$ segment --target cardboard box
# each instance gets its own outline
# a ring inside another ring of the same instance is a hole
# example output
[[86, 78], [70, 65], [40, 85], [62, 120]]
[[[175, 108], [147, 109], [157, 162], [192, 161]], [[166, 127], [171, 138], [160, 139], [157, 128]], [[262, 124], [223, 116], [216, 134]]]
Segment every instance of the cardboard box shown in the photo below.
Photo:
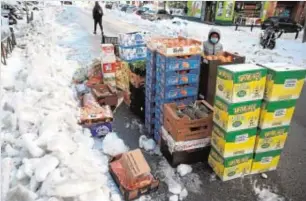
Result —
[[147, 44], [146, 43], [145, 38], [147, 34], [143, 32], [132, 32], [130, 33], [119, 33], [118, 42], [120, 46], [127, 47], [143, 45]]
[[116, 84], [117, 88], [118, 88], [124, 91], [129, 91], [129, 73], [130, 71], [128, 62], [121, 61], [119, 67], [118, 65], [116, 71], [115, 75], [116, 79]]
[[210, 149], [210, 137], [205, 138], [196, 140], [185, 141], [181, 142], [176, 142], [164, 128], [163, 126], [162, 128], [162, 136], [160, 144], [161, 150], [162, 153], [172, 167], [175, 167], [180, 164], [190, 164], [200, 162], [207, 162]]
[[241, 103], [229, 103], [221, 98], [217, 96], [215, 98], [214, 110], [214, 114], [213, 121], [218, 125], [224, 130], [227, 132], [253, 128], [257, 128], [259, 119], [260, 113], [260, 107], [262, 103], [261, 100], [243, 102]]
[[252, 160], [253, 154], [248, 154], [237, 156], [225, 158], [222, 158], [214, 148], [212, 148], [210, 152], [208, 160], [208, 164], [211, 166], [214, 171], [222, 181], [225, 181], [240, 177], [247, 175], [251, 172]]
[[267, 80], [265, 94], [265, 100], [270, 101], [275, 101], [293, 99], [298, 99], [300, 95], [301, 91], [303, 87], [306, 74], [306, 69], [289, 64], [273, 63], [268, 64], [264, 64], [260, 66], [266, 67], [268, 71], [267, 76]]
[[262, 99], [264, 95], [265, 86], [267, 70], [264, 68], [256, 65], [250, 64], [236, 64], [234, 65], [222, 65], [218, 67], [218, 71], [216, 87], [216, 95], [231, 103], [235, 103]]
[[265, 172], [275, 170], [277, 167], [280, 159], [281, 151], [283, 150], [275, 150], [266, 152], [259, 153], [255, 153], [252, 165], [252, 168], [251, 173], [253, 174]]
[[114, 52], [114, 45], [112, 44], [101, 44], [101, 59], [103, 63], [111, 63], [116, 62], [116, 58]]
[[289, 126], [283, 126], [279, 127], [263, 129], [258, 129], [258, 134], [256, 138], [256, 140], [254, 152], [258, 153], [276, 150], [283, 149], [288, 134], [289, 128]]
[[120, 45], [119, 50], [119, 54], [121, 59], [128, 62], [132, 62], [134, 61], [146, 59], [146, 57], [147, 47], [145, 46], [126, 47], [121, 47]]
[[286, 100], [282, 101], [270, 102], [264, 101], [261, 108], [260, 120], [259, 127], [262, 129], [275, 127], [282, 126], [290, 125], [291, 120], [294, 113], [294, 111], [296, 104], [296, 100]]
[[240, 64], [245, 63], [245, 57], [237, 54], [237, 53], [224, 52], [223, 56], [227, 57], [231, 57], [233, 59], [230, 61], [223, 62], [220, 60], [208, 60], [204, 58], [202, 63], [201, 64], [200, 80], [199, 89], [199, 95], [202, 95], [208, 103], [212, 105], [214, 104], [214, 100], [216, 89], [217, 72], [218, 68], [219, 65]]
[[136, 178], [150, 173], [151, 170], [140, 149], [135, 149], [137, 150], [130, 151], [123, 154], [121, 159], [123, 167], [125, 168], [127, 176], [132, 180], [136, 179]]
[[219, 154], [224, 158], [241, 155], [252, 153], [253, 153], [255, 142], [257, 130], [258, 129], [254, 128], [249, 129], [230, 132], [226, 132], [221, 128], [215, 124], [214, 123], [212, 132], [211, 143], [212, 145]]
[[206, 101], [196, 101], [196, 104], [201, 104], [208, 109], [207, 116], [202, 118], [195, 119], [191, 119], [186, 115], [179, 117], [176, 113], [177, 109], [183, 110], [187, 105], [177, 105], [176, 103], [172, 103], [164, 104], [164, 116], [163, 120], [165, 128], [171, 135], [175, 141], [185, 141], [199, 139], [209, 137], [211, 136], [212, 123], [213, 109]]
[[120, 64], [121, 63], [114, 61], [116, 62], [110, 63], [108, 63], [102, 62], [102, 72], [103, 76], [105, 74], [112, 73], [116, 73], [116, 71], [118, 67]]
[[106, 73], [104, 74], [103, 75], [103, 80], [104, 84], [107, 84], [114, 88], [116, 88], [116, 74], [114, 73]]
[[94, 96], [100, 105], [106, 105], [113, 106], [117, 106], [118, 102], [118, 98], [116, 90], [112, 87], [108, 85], [104, 84], [100, 84], [92, 87], [92, 92], [93, 96]]

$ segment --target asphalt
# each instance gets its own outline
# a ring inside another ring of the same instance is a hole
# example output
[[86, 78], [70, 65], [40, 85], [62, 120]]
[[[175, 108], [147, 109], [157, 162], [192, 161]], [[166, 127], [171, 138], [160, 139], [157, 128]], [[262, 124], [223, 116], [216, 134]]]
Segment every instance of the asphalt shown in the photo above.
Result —
[[[177, 178], [186, 188], [189, 194], [186, 200], [191, 201], [220, 201], [229, 200], [237, 201], [256, 200], [264, 201], [287, 200], [298, 201], [305, 200], [306, 194], [306, 173], [305, 169], [306, 165], [306, 118], [306, 87], [304, 87], [301, 96], [297, 103], [295, 113], [292, 121], [288, 138], [284, 149], [282, 153], [281, 160], [277, 170], [267, 173], [268, 178], [264, 179], [259, 175], [251, 175], [225, 182], [223, 182], [216, 177], [210, 167], [205, 163], [200, 163], [192, 165], [193, 169], [193, 173], [183, 178]], [[66, 9], [67, 20], [62, 22], [68, 25], [68, 23], [76, 23], [73, 27], [76, 33], [76, 41], [82, 41], [82, 43], [69, 43], [67, 46], [74, 49], [79, 49], [78, 55], [88, 55], [83, 57], [75, 56], [71, 52], [71, 59], [75, 59], [84, 64], [94, 58], [99, 56], [99, 51], [100, 37], [92, 34], [92, 23], [90, 13], [74, 7]], [[144, 126], [138, 118], [129, 110], [128, 106], [123, 103], [116, 110], [113, 125], [114, 130], [124, 141], [131, 149], [138, 148], [138, 142], [140, 135], [146, 134], [144, 130]], [[153, 174], [159, 173], [169, 166], [164, 157], [152, 155], [145, 153], [145, 156], [151, 167]], [[111, 35], [115, 35], [120, 32], [127, 32], [131, 30], [126, 24], [123, 29], [121, 23], [106, 18], [103, 23], [104, 27], [104, 31]], [[151, 200], [162, 201], [168, 200], [169, 195], [167, 185], [162, 181], [160, 187], [157, 192], [150, 194]], [[255, 188], [266, 189], [280, 196], [271, 200], [261, 197], [255, 193]], [[81, 46], [89, 47], [86, 51]]]

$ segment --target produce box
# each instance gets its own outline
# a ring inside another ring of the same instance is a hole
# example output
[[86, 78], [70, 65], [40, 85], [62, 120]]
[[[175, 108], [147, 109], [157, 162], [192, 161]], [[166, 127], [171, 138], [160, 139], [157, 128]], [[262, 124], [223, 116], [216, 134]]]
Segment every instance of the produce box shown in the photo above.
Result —
[[121, 59], [125, 61], [130, 62], [141, 60], [144, 60], [146, 57], [146, 50], [147, 52], [146, 46], [142, 46], [128, 47], [124, 47], [120, 46], [119, 49], [119, 54]]
[[224, 130], [227, 132], [233, 131], [244, 130], [242, 129], [256, 128], [258, 125], [259, 118], [260, 116], [260, 112], [261, 100], [243, 102], [241, 103], [229, 103], [221, 98], [217, 96], [215, 97], [214, 112], [213, 121]]
[[198, 69], [200, 68], [201, 56], [200, 54], [196, 55], [182, 56], [176, 56], [168, 57], [170, 56], [165, 56], [159, 53], [157, 53], [156, 58], [156, 64], [163, 73], [177, 71], [196, 69]]
[[113, 106], [117, 106], [118, 102], [118, 98], [116, 90], [112, 87], [108, 85], [104, 84], [99, 84], [101, 85], [96, 85], [92, 87], [92, 91], [91, 89], [93, 95], [96, 99], [100, 105], [106, 105]]
[[107, 122], [109, 122], [113, 120], [113, 114], [109, 105], [100, 106], [91, 93], [90, 93], [83, 95], [82, 107], [80, 110], [80, 124], [85, 124], [90, 125], [94, 123]]
[[177, 56], [194, 55], [198, 55], [202, 54], [203, 50], [203, 47], [201, 42], [193, 39], [187, 38], [179, 37], [177, 38], [156, 38], [152, 39], [148, 42], [148, 46], [155, 49], [160, 53], [166, 56]]
[[175, 141], [185, 141], [198, 139], [205, 138], [211, 136], [213, 109], [206, 101], [196, 101], [195, 103], [188, 105], [182, 105], [178, 106], [178, 105], [174, 103], [164, 104], [164, 117], [163, 121], [165, 129], [168, 131]]
[[211, 166], [214, 171], [222, 181], [225, 181], [240, 177], [247, 175], [251, 172], [252, 160], [253, 154], [248, 154], [230, 157], [226, 158], [222, 158], [214, 148], [212, 146], [209, 156], [208, 160], [208, 164]]
[[289, 128], [289, 126], [283, 126], [279, 127], [263, 129], [258, 129], [258, 134], [256, 138], [256, 140], [254, 152], [258, 153], [276, 150], [283, 149], [288, 134]]
[[288, 100], [271, 102], [263, 101], [263, 103], [261, 107], [261, 112], [260, 116], [259, 127], [262, 129], [275, 127], [282, 126], [290, 125], [291, 120], [294, 113], [294, 111], [296, 104], [296, 100], [292, 99], [294, 100]]
[[251, 173], [253, 174], [265, 172], [275, 170], [277, 167], [280, 159], [281, 151], [283, 150], [275, 150], [266, 152], [259, 153], [255, 153], [252, 165], [252, 168]]
[[101, 137], [106, 135], [110, 132], [112, 132], [112, 124], [109, 122], [103, 122], [99, 123], [90, 124], [86, 125], [87, 124], [83, 125], [87, 128], [89, 128], [93, 137]]
[[231, 103], [237, 103], [247, 101], [258, 100], [263, 98], [265, 87], [267, 70], [259, 66], [251, 64], [236, 64], [234, 65], [222, 65], [218, 67], [217, 81], [216, 85], [216, 95]]
[[217, 56], [205, 56], [202, 62], [201, 61], [201, 66], [199, 90], [199, 96], [203, 96], [208, 103], [212, 105], [214, 104], [214, 99], [216, 90], [217, 70], [219, 65], [240, 64], [245, 63], [245, 57], [237, 54], [238, 53], [233, 53], [225, 52], [221, 55]]
[[137, 150], [130, 151], [117, 156], [112, 159], [109, 165], [109, 170], [111, 175], [115, 181], [118, 186], [123, 197], [127, 201], [134, 200], [145, 194], [151, 193], [157, 190], [159, 185], [159, 180], [153, 176], [150, 172], [151, 170], [143, 155], [139, 149], [135, 149]]
[[198, 92], [198, 87], [194, 84], [181, 85], [177, 85], [169, 87], [163, 87], [159, 85], [161, 84], [157, 84], [156, 87], [156, 93], [161, 99], [165, 99], [165, 100], [181, 98], [187, 97], [196, 96]]
[[190, 164], [200, 162], [204, 162], [208, 160], [208, 156], [210, 148], [210, 137], [194, 140], [180, 142], [176, 142], [168, 132], [162, 127], [161, 150], [162, 153], [172, 167], [176, 167], [180, 164]]
[[115, 49], [113, 44], [101, 44], [101, 59], [103, 63], [112, 63], [116, 62], [116, 57], [114, 53], [114, 51]]
[[159, 82], [164, 86], [180, 85], [189, 84], [197, 84], [198, 86], [199, 78], [199, 70], [198, 69], [194, 69], [190, 70], [183, 71], [169, 72], [167, 73], [158, 71], [156, 78], [157, 82]]
[[115, 75], [116, 79], [116, 87], [124, 91], [129, 91], [129, 73], [130, 71], [128, 62], [120, 61], [121, 65], [118, 65], [116, 71]]
[[293, 99], [298, 99], [303, 87], [306, 74], [306, 69], [288, 64], [272, 63], [266, 64], [260, 65], [268, 69], [267, 77], [267, 81], [265, 95], [265, 100], [270, 101], [275, 101]]
[[118, 38], [118, 42], [120, 46], [124, 47], [139, 46], [139, 45], [142, 46], [146, 44], [146, 40], [145, 39], [147, 34], [143, 32], [133, 32], [129, 33], [120, 33]]
[[212, 132], [211, 143], [215, 150], [224, 158], [253, 153], [255, 142], [257, 130], [256, 128], [247, 129], [243, 130], [229, 132], [225, 132], [222, 128], [215, 124], [214, 123]]

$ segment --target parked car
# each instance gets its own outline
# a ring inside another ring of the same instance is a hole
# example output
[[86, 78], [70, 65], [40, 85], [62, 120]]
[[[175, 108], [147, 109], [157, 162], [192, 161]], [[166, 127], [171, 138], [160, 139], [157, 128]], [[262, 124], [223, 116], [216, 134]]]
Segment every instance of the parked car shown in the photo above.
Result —
[[124, 5], [119, 9], [123, 12], [126, 12], [128, 7], [130, 7], [128, 5]]
[[136, 16], [137, 15], [141, 15], [140, 16], [144, 14], [142, 13], [144, 13], [148, 10], [150, 9], [146, 7], [142, 7], [138, 9], [135, 11]]
[[284, 33], [295, 33], [301, 31], [303, 27], [299, 24], [294, 21], [288, 17], [283, 17], [275, 16], [267, 19], [262, 23], [261, 27], [264, 31], [267, 27], [276, 26], [280, 29], [278, 30], [283, 30]]
[[173, 19], [173, 16], [169, 14], [166, 10], [162, 9], [160, 9], [156, 11], [149, 10], [142, 14], [144, 15], [140, 16], [143, 18], [141, 19], [147, 19], [151, 21], [158, 20]]
[[135, 6], [128, 6], [126, 10], [126, 13], [134, 13], [137, 9], [137, 7]]
[[113, 2], [108, 2], [105, 4], [105, 8], [108, 9], [112, 9], [113, 5]]

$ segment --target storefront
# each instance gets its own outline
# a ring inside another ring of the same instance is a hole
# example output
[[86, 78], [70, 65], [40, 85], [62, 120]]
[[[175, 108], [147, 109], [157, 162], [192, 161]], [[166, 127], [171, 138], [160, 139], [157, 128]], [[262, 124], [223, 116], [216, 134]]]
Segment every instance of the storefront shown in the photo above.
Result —
[[259, 2], [253, 1], [237, 1], [236, 3], [235, 1], [234, 18], [234, 23], [238, 23], [241, 25], [259, 25], [261, 22], [261, 10], [263, 6], [263, 2], [257, 1]]
[[220, 1], [218, 2], [217, 2], [215, 19], [215, 23], [218, 24], [224, 25], [228, 25], [233, 23], [234, 11], [235, 2], [233, 1]]
[[166, 9], [174, 15], [181, 16], [186, 16], [196, 18], [201, 18], [202, 12], [202, 1], [178, 1], [174, 2], [170, 1], [167, 3]]

